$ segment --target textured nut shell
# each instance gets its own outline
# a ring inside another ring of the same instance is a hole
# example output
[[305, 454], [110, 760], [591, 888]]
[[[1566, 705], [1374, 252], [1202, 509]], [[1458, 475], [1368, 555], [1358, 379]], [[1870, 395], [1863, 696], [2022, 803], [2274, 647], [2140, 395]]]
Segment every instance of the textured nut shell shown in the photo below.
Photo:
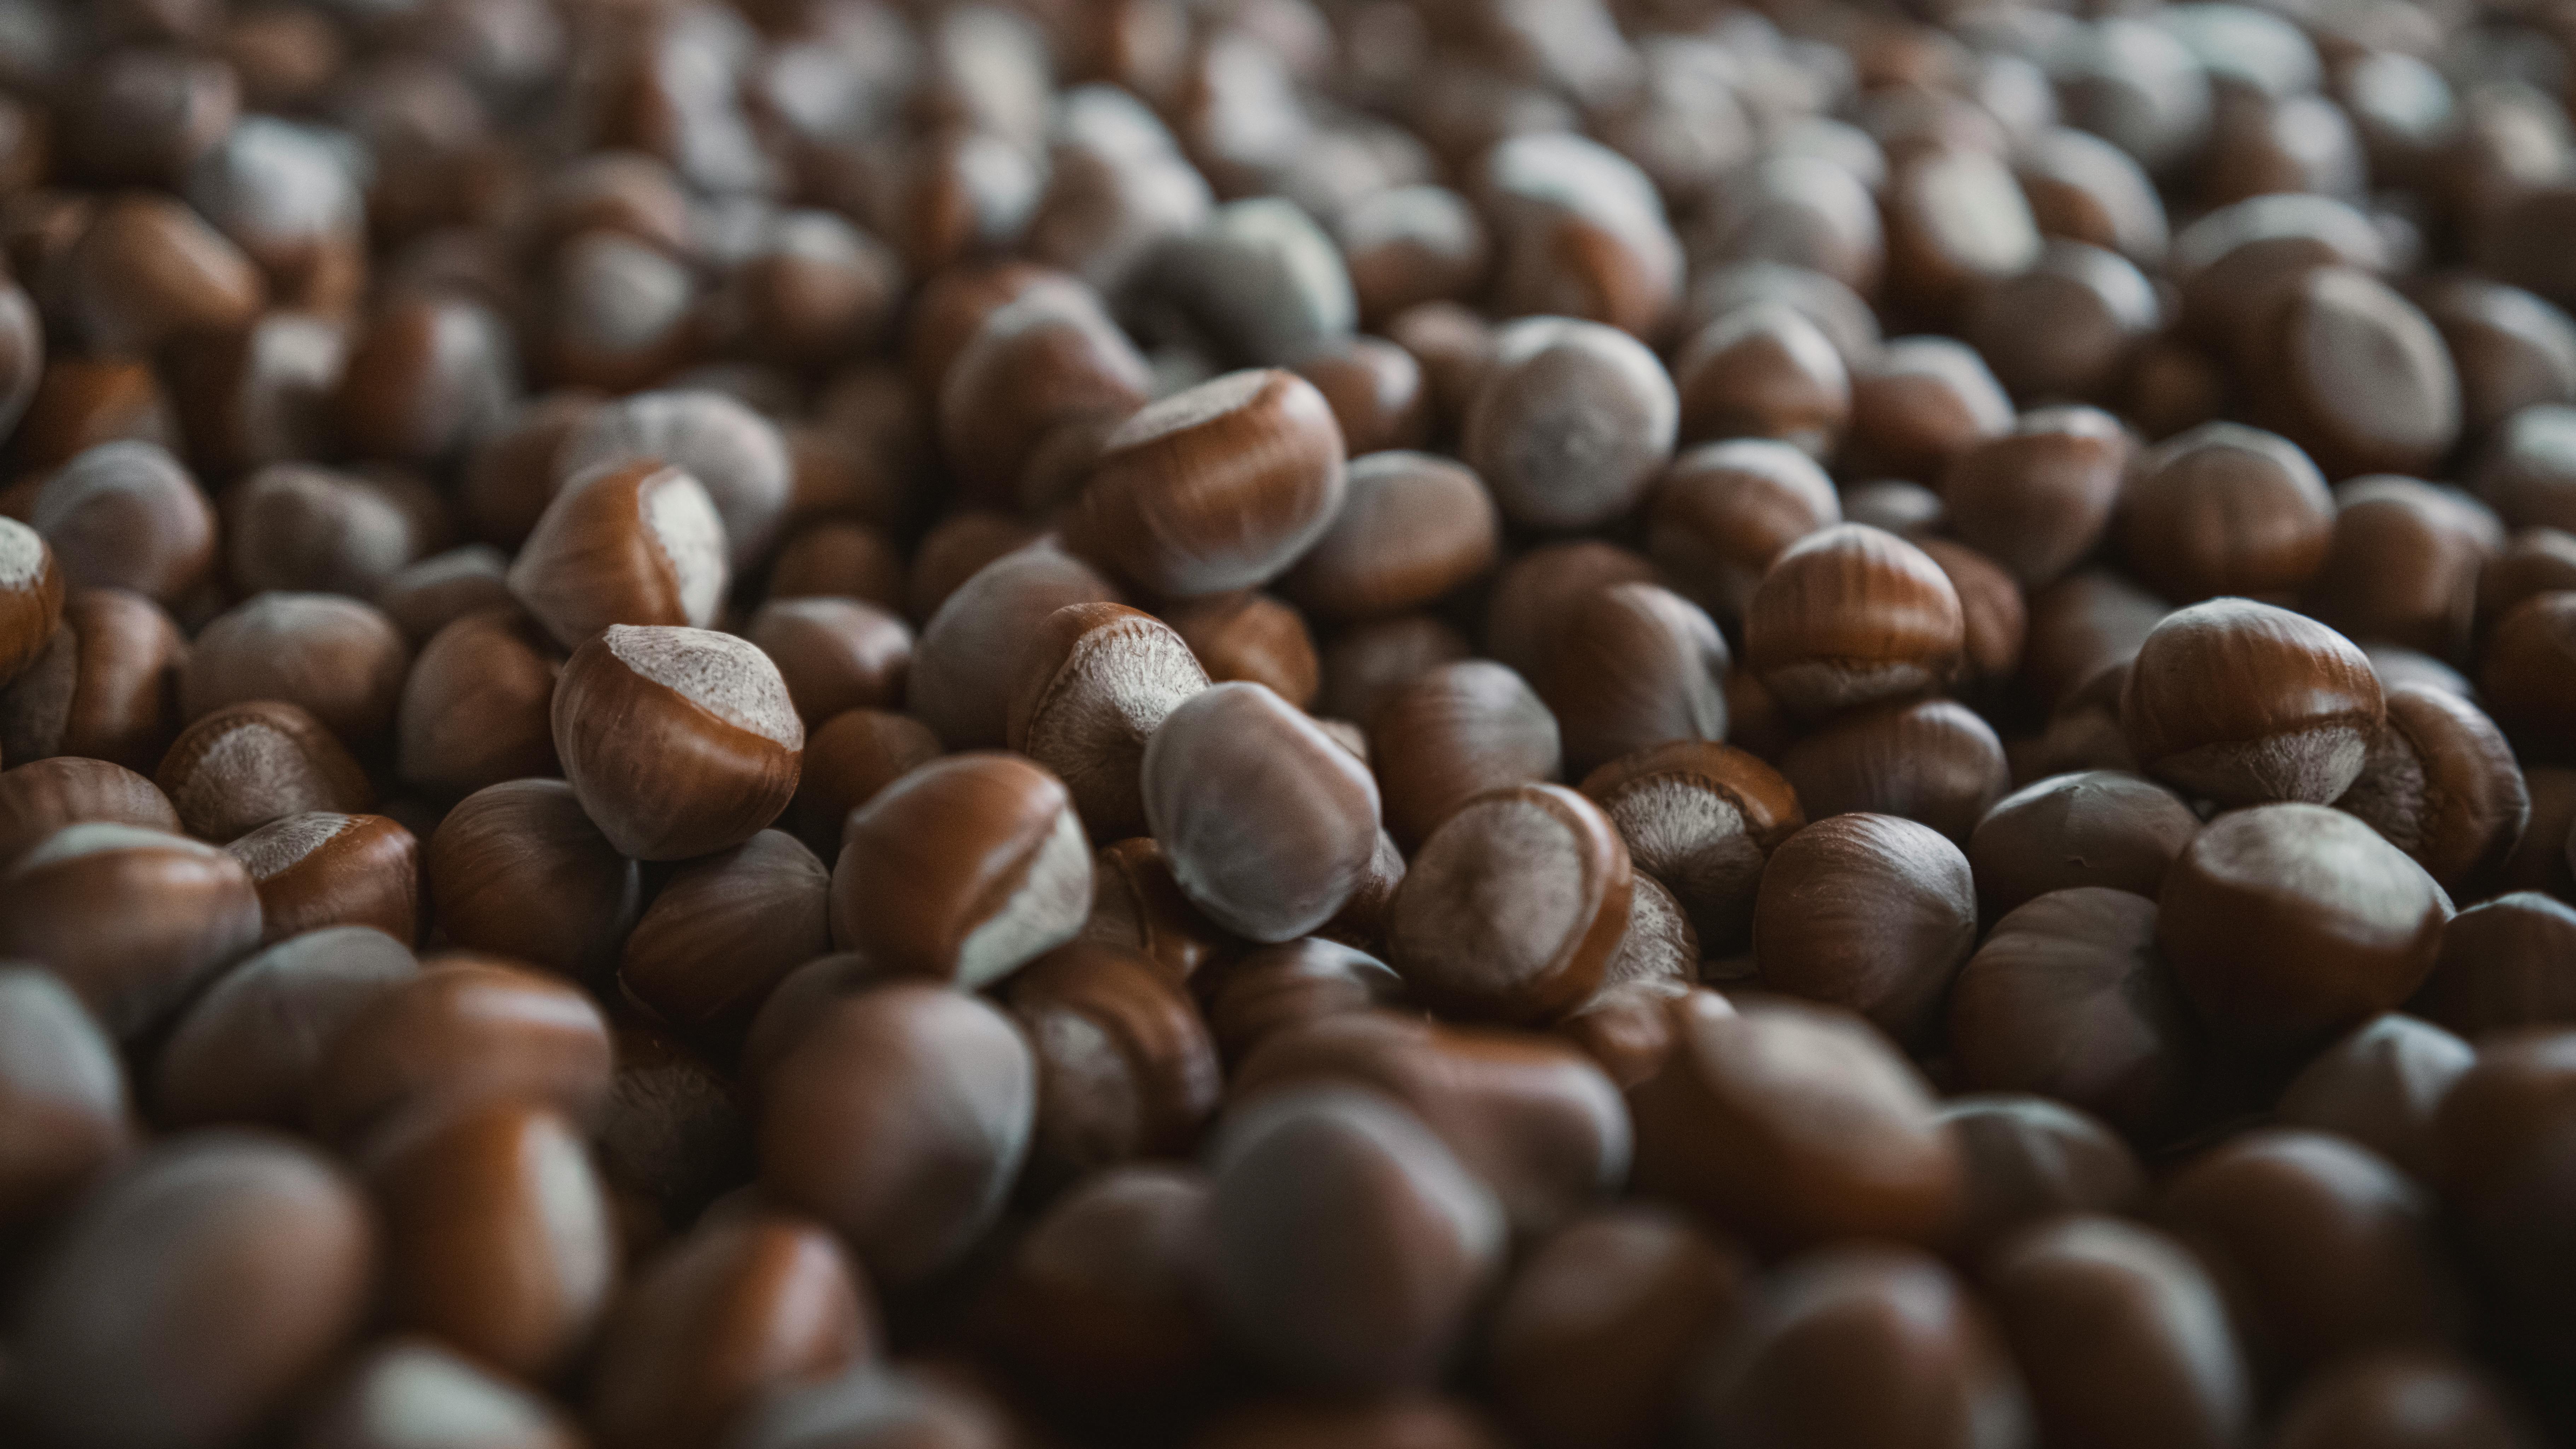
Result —
[[2322, 804], [2339, 797], [2358, 774], [2384, 711], [2381, 686], [2365, 655], [2340, 635], [2300, 615], [2243, 600], [2221, 598], [2178, 611], [2160, 622], [2141, 647], [2122, 690], [2121, 717], [2129, 744], [2146, 771], [2194, 793], [2232, 804], [2282, 799]]
[[1909, 543], [1867, 525], [1841, 524], [1809, 534], [1780, 553], [1746, 609], [1745, 662], [1786, 706], [1802, 714], [1821, 715], [1842, 708], [1919, 691], [1944, 681], [1957, 666], [1965, 643], [1965, 620], [1955, 588], [1933, 560]]
[[122, 824], [92, 822], [67, 825], [26, 853], [0, 879], [0, 959], [19, 958], [46, 964], [67, 981], [112, 1034], [128, 1040], [162, 1022], [208, 974], [233, 962], [258, 943], [261, 912], [255, 888], [237, 860], [201, 842]]
[[1688, 912], [1705, 950], [1728, 954], [1747, 942], [1756, 893], [1765, 863], [1776, 846], [1808, 823], [1794, 789], [1774, 768], [1747, 752], [1709, 741], [1685, 740], [1641, 750], [1601, 766], [1582, 781], [1581, 792], [1604, 810], [1628, 847], [1635, 868], [1653, 874]]
[[1064, 782], [1085, 825], [1097, 835], [1113, 839], [1135, 835], [1145, 827], [1139, 775], [1147, 742], [1174, 708], [1208, 684], [1208, 676], [1180, 635], [1154, 617], [1115, 603], [1072, 604], [1049, 615], [1027, 647], [1023, 681], [1012, 702], [1006, 730], [1009, 745], [1051, 770]]
[[510, 591], [568, 651], [615, 624], [707, 626], [713, 622], [729, 580], [722, 523], [702, 485], [686, 473], [651, 463], [611, 464], [568, 481], [539, 519], [506, 576]]
[[420, 844], [407, 828], [383, 816], [312, 812], [279, 819], [230, 843], [225, 849], [244, 863], [259, 891], [264, 917], [264, 944], [325, 927], [345, 925], [370, 926], [405, 944], [417, 939], [419, 926]]
[[550, 706], [557, 749], [568, 781], [591, 817], [621, 853], [642, 860], [686, 860], [739, 844], [774, 821], [794, 796], [806, 736], [774, 663], [744, 640], [703, 630], [614, 625], [573, 653]]
[[619, 853], [584, 812], [570, 785], [556, 779], [521, 779], [486, 787], [451, 809], [427, 842], [426, 878], [440, 928], [454, 945], [527, 961], [569, 974], [585, 974], [613, 960], [643, 904], [639, 864]]
[[1526, 785], [1488, 792], [1452, 815], [1415, 856], [1397, 893], [1391, 930], [1391, 961], [1425, 1003], [1445, 1012], [1523, 1022], [1543, 1021], [1571, 1010], [1593, 994], [1628, 926], [1633, 874], [1628, 852], [1606, 815], [1584, 797], [1556, 785]]

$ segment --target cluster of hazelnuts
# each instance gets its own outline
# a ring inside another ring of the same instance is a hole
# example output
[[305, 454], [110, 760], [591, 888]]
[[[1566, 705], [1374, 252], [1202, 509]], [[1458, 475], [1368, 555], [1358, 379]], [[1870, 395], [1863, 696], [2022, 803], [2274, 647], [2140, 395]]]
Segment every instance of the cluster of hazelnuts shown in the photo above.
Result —
[[2535, 1449], [2576, 1422], [2576, 326], [2576, 19], [2547, 6], [2423, 0], [2077, 5], [1971, 0], [0, 0], [0, 1445], [95, 1449]]

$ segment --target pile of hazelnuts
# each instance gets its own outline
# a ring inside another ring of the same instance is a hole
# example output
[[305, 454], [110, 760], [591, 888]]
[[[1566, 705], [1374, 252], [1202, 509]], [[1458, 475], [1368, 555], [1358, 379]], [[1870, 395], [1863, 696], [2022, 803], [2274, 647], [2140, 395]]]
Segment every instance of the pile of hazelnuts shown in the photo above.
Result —
[[0, 0], [0, 1444], [55, 1449], [2539, 1449], [2576, 1429], [2576, 326], [2576, 10], [2464, 0], [471, 0]]

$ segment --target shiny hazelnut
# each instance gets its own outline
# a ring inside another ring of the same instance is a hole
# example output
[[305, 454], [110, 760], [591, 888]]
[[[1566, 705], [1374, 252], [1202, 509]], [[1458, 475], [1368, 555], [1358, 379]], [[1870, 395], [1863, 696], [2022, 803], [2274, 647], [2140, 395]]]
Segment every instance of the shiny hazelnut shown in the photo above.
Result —
[[556, 774], [560, 768], [551, 726], [551, 703], [564, 663], [551, 637], [515, 603], [470, 614], [445, 626], [423, 646], [406, 678], [396, 720], [396, 774], [407, 785], [451, 799], [511, 779]]
[[1726, 623], [1740, 623], [1761, 580], [1779, 554], [1801, 538], [1843, 521], [1839, 500], [1822, 468], [1789, 445], [1760, 438], [1703, 445], [1682, 451], [1656, 485], [1647, 516], [1647, 550], [1672, 586]]
[[172, 618], [150, 599], [120, 588], [84, 588], [69, 593], [61, 626], [42, 652], [0, 695], [0, 754], [18, 764], [66, 754], [110, 761], [136, 771], [155, 767], [178, 728], [176, 675], [188, 648]]
[[556, 690], [551, 709], [557, 751], [582, 806], [621, 853], [652, 861], [685, 859], [739, 844], [783, 813], [795, 789], [806, 735], [775, 664], [745, 640], [704, 630], [613, 625], [574, 653]]
[[1070, 494], [1110, 435], [1149, 397], [1150, 376], [1145, 362], [1089, 289], [1068, 279], [1049, 277], [981, 315], [935, 391], [941, 452], [974, 501], [1038, 509], [1060, 502]]
[[180, 734], [162, 761], [155, 779], [193, 835], [216, 841], [230, 840], [271, 821], [311, 809], [360, 814], [373, 806], [376, 794], [365, 773], [343, 745], [309, 712], [289, 703], [254, 701], [225, 706], [201, 717]]
[[150, 780], [126, 768], [105, 761], [67, 755], [28, 762], [0, 774], [0, 870], [65, 826], [88, 821], [120, 824], [177, 835], [184, 829], [173, 805]]
[[1963, 847], [1976, 823], [2005, 791], [2010, 778], [2002, 744], [1986, 721], [1952, 700], [1919, 700], [1842, 714], [1792, 745], [1780, 758], [1780, 767], [1811, 819], [1861, 810], [1918, 821]]
[[1675, 359], [1673, 373], [1680, 406], [1679, 437], [1686, 443], [1735, 438], [1777, 439], [1817, 459], [1832, 456], [1851, 410], [1851, 382], [1842, 357], [1822, 331], [1785, 302], [1765, 302], [1723, 316], [1694, 335]]
[[2108, 887], [2154, 899], [2173, 860], [2200, 828], [2200, 818], [2172, 791], [2132, 774], [2113, 771], [2079, 771], [2051, 776], [2001, 799], [1977, 822], [1965, 845], [1987, 919], [1996, 919], [2041, 894], [2080, 887]]
[[1067, 529], [1067, 545], [1159, 595], [1197, 596], [1256, 586], [1282, 572], [1322, 535], [1343, 500], [1346, 464], [1339, 428], [1321, 394], [1292, 374], [1266, 369], [1230, 374], [1144, 408], [1110, 435], [1091, 467]]
[[2167, 872], [2159, 897], [2158, 941], [2190, 1000], [2216, 1033], [2258, 1047], [2285, 1047], [2309, 1043], [2405, 1001], [2431, 972], [2452, 905], [2424, 869], [2355, 817], [2317, 806], [2293, 803], [2257, 806], [2223, 815], [2202, 829]]
[[1354, 456], [1392, 449], [1421, 448], [1430, 438], [1429, 402], [1419, 362], [1401, 346], [1382, 338], [1353, 335], [1330, 339], [1293, 360], [1290, 367], [1324, 394], [1343, 433], [1348, 451]]
[[1761, 982], [1771, 990], [1841, 1006], [1862, 1014], [1901, 1043], [1922, 1041], [1937, 1021], [1941, 1001], [1975, 943], [1976, 909], [1969, 864], [1954, 844], [1921, 824], [1882, 814], [1848, 814], [1817, 820], [1776, 846], [1764, 867], [1753, 918], [1753, 950]]
[[517, 1102], [560, 1111], [579, 1122], [595, 1120], [608, 1096], [613, 1075], [610, 1030], [592, 999], [571, 981], [481, 956], [430, 957], [418, 972], [375, 991], [336, 1026], [308, 1077], [304, 1113], [314, 1133], [347, 1146], [445, 1120], [488, 1105]]
[[1505, 518], [1522, 527], [1553, 532], [1584, 530], [1623, 516], [1641, 499], [1670, 457], [1680, 414], [1671, 379], [1643, 344], [1611, 327], [1561, 318], [1526, 318], [1502, 329], [1466, 420], [1462, 453], [1490, 489]]
[[524, 542], [564, 481], [553, 468], [564, 441], [604, 404], [600, 395], [582, 389], [545, 393], [527, 401], [477, 440], [460, 474], [457, 499], [462, 520], [484, 541], [512, 550]]
[[773, 599], [752, 616], [744, 635], [776, 663], [802, 720], [814, 728], [849, 709], [892, 706], [900, 704], [909, 669], [913, 638], [910, 626], [888, 611], [853, 598], [810, 597]]
[[1935, 562], [1904, 540], [1865, 525], [1843, 524], [1809, 534], [1780, 553], [1755, 592], [1746, 614], [1745, 664], [1794, 712], [1812, 716], [1923, 691], [1945, 680], [1957, 667], [1966, 637], [1958, 594]]
[[370, 456], [422, 463], [442, 462], [456, 457], [508, 414], [518, 390], [516, 351], [503, 319], [481, 304], [452, 296], [392, 299], [353, 338], [337, 398], [342, 433]]
[[2232, 805], [2284, 799], [2324, 804], [2338, 798], [2358, 776], [2386, 711], [2381, 686], [2358, 649], [2330, 629], [2288, 611], [2240, 599], [2217, 599], [2172, 613], [2147, 636], [2123, 689], [2120, 716], [2130, 746], [2145, 771], [2190, 792]]
[[1205, 689], [1172, 711], [1146, 747], [1142, 776], [1145, 814], [1183, 892], [1217, 924], [1257, 942], [1283, 941], [1306, 934], [1332, 918], [1357, 890], [1378, 846], [1379, 792], [1366, 767], [1271, 691], [1250, 683], [1228, 683]]
[[1400, 845], [1419, 846], [1457, 808], [1488, 789], [1553, 780], [1561, 763], [1557, 721], [1527, 684], [1506, 667], [1481, 659], [1431, 667], [1394, 692], [1377, 711], [1369, 734], [1371, 763], [1378, 781], [1388, 827]]
[[2211, 423], [2172, 438], [2140, 457], [2120, 502], [2115, 532], [2132, 572], [2152, 590], [2187, 603], [2229, 594], [2259, 597], [2292, 594], [2315, 577], [2330, 552], [2334, 510], [2322, 476], [2305, 454], [2285, 438], [2229, 423]]
[[1150, 838], [1136, 837], [1106, 846], [1094, 856], [1092, 912], [1082, 928], [1082, 938], [1143, 955], [1174, 980], [1192, 980], [1202, 968], [1231, 958], [1242, 944], [1206, 918], [1181, 889], [1159, 844]]
[[992, 748], [1005, 744], [1011, 701], [1022, 680], [1021, 652], [1048, 616], [1068, 604], [1119, 601], [1118, 590], [1091, 567], [1049, 545], [1022, 546], [984, 566], [954, 589], [927, 622], [917, 640], [907, 691], [907, 708], [953, 749]]
[[2571, 1007], [2559, 962], [2576, 940], [2576, 907], [2534, 891], [2518, 890], [2467, 908], [2446, 925], [2433, 973], [2407, 1007], [2411, 1013], [2469, 1038], [2482, 1038], [2510, 1028], [2567, 1021]]
[[2283, 1124], [2332, 1133], [2359, 1143], [2419, 1179], [2435, 1182], [2441, 1162], [2436, 1120], [2444, 1100], [2478, 1058], [2475, 1048], [2451, 1032], [2418, 1017], [2391, 1012], [2364, 1022], [2317, 1056], [2284, 1089], [2274, 1111]]
[[371, 926], [406, 945], [418, 938], [420, 919], [420, 844], [408, 829], [385, 817], [317, 811], [283, 817], [231, 842], [224, 848], [244, 865], [258, 890], [264, 918], [263, 944], [339, 924]]
[[998, 981], [1079, 932], [1091, 901], [1091, 854], [1068, 790], [1054, 775], [1018, 756], [973, 752], [934, 760], [882, 790], [849, 817], [832, 880], [831, 921], [834, 943], [895, 970], [977, 989]]
[[291, 1130], [303, 1126], [310, 1079], [332, 1037], [378, 995], [417, 974], [419, 966], [408, 947], [370, 926], [345, 926], [313, 931], [278, 941], [223, 974], [189, 1004], [161, 1049], [152, 1076], [153, 1120], [174, 1129], [220, 1122], [259, 1122]]
[[16, 1226], [45, 1222], [130, 1151], [134, 1144], [126, 1079], [113, 1044], [64, 979], [39, 966], [18, 964], [0, 968], [0, 1078], [0, 1102], [9, 1108], [14, 1129], [0, 1141], [0, 1223]]
[[722, 524], [720, 536], [734, 575], [748, 574], [771, 550], [790, 501], [793, 472], [785, 439], [776, 426], [735, 399], [707, 390], [674, 390], [633, 395], [588, 413], [566, 434], [553, 459], [554, 474], [568, 490], [577, 479], [613, 465], [627, 470], [657, 463], [698, 481]]
[[1674, 740], [1723, 738], [1727, 727], [1723, 682], [1732, 661], [1714, 622], [1696, 605], [1657, 584], [1626, 583], [1600, 588], [1572, 602], [1533, 681], [1559, 720], [1568, 770], [1581, 773], [1636, 750]]
[[237, 326], [259, 313], [266, 287], [252, 260], [183, 201], [165, 194], [131, 190], [106, 200], [64, 262], [64, 286], [80, 333], [100, 352], [145, 356], [176, 337]]
[[2334, 805], [2367, 821], [2417, 861], [2446, 889], [2454, 893], [2499, 869], [2512, 852], [2530, 815], [2530, 801], [2524, 778], [2502, 733], [2475, 705], [2448, 690], [2408, 684], [2386, 691], [2386, 723], [2373, 739], [2360, 773]]
[[1367, 723], [1386, 699], [1416, 676], [1435, 666], [1467, 659], [1474, 651], [1464, 636], [1441, 620], [1426, 614], [1409, 614], [1347, 627], [1335, 636], [1322, 655], [1322, 689], [1315, 707], [1323, 716]]
[[1636, 869], [1650, 874], [1671, 892], [1692, 923], [1704, 951], [1729, 955], [1744, 948], [1749, 940], [1757, 888], [1769, 853], [1807, 823], [1794, 790], [1777, 772], [1746, 752], [1710, 742], [1684, 741], [1652, 747], [1607, 763], [1582, 780], [1583, 793], [1603, 809], [1627, 846]]
[[417, 648], [449, 624], [467, 615], [513, 604], [506, 581], [509, 559], [492, 545], [476, 543], [441, 552], [408, 565], [391, 575], [374, 597], [378, 606]]
[[361, 599], [375, 598], [389, 578], [418, 555], [422, 540], [418, 521], [391, 491], [364, 477], [296, 462], [278, 462], [262, 468], [230, 487], [220, 501], [232, 584], [247, 593], [287, 590], [342, 594]]
[[729, 581], [724, 526], [705, 489], [685, 471], [646, 463], [610, 467], [571, 479], [542, 514], [507, 576], [511, 591], [566, 649], [574, 649], [613, 624], [705, 627], [713, 622]]
[[1011, 705], [1007, 743], [1056, 773], [1070, 792], [1083, 824], [1096, 835], [1115, 838], [1141, 833], [1145, 822], [1139, 773], [1147, 742], [1175, 707], [1208, 685], [1208, 677], [1181, 635], [1149, 615], [1112, 603], [1071, 604], [1049, 615], [1022, 651], [1027, 673]]
[[72, 458], [40, 487], [29, 521], [51, 547], [67, 582], [74, 587], [126, 587], [169, 606], [189, 596], [205, 579], [214, 561], [217, 520], [213, 509], [190, 475], [167, 450], [149, 441], [103, 443]]
[[197, 635], [179, 675], [181, 716], [194, 722], [224, 707], [251, 701], [279, 701], [303, 708], [351, 748], [365, 748], [391, 727], [409, 666], [409, 648], [390, 620], [370, 605], [336, 594], [263, 592], [213, 620]]
[[128, 1039], [161, 1024], [201, 980], [242, 956], [259, 941], [260, 911], [256, 890], [238, 861], [203, 843], [123, 824], [93, 821], [67, 825], [25, 853], [0, 876], [0, 953], [45, 964], [69, 983], [112, 1034]]
[[2469, 641], [2482, 571], [2503, 545], [2503, 528], [2492, 513], [2464, 495], [2408, 478], [2373, 476], [2349, 480], [2335, 488], [2336, 510], [2328, 555], [2307, 589], [2307, 604], [2323, 620], [2354, 638], [2395, 644], [2439, 654], [2460, 655]]
[[1504, 1021], [1537, 1022], [1564, 1014], [1588, 998], [1600, 984], [1628, 924], [1633, 871], [1625, 845], [1600, 807], [1569, 789], [1541, 784], [1496, 789], [1467, 802], [1434, 831], [1411, 862], [1396, 898], [1391, 928], [1391, 960], [1416, 994], [1435, 1009]]
[[2089, 406], [2045, 409], [2025, 416], [2013, 431], [1978, 443], [1950, 460], [1941, 481], [1948, 525], [1960, 540], [1995, 560], [2025, 588], [2036, 588], [2057, 579], [2092, 553], [2110, 524], [2131, 447], [2117, 419]]
[[912, 716], [861, 708], [843, 713], [809, 734], [797, 793], [789, 811], [798, 836], [819, 856], [836, 856], [847, 816], [888, 785], [941, 753], [938, 737]]
[[570, 786], [557, 779], [519, 779], [488, 786], [467, 797], [446, 815], [426, 844], [425, 876], [440, 928], [453, 945], [529, 962], [568, 974], [594, 973], [610, 964], [643, 905], [638, 863], [622, 856], [584, 812]]
[[1320, 620], [1337, 621], [1384, 617], [1433, 603], [1485, 572], [1498, 556], [1499, 519], [1481, 481], [1464, 466], [1423, 453], [1392, 451], [1354, 456], [1349, 467], [1345, 499], [1329, 527], [1282, 581], [1288, 597]]
[[764, 830], [736, 847], [685, 863], [665, 882], [625, 940], [616, 976], [623, 995], [683, 1032], [742, 1027], [773, 987], [795, 968], [829, 950], [828, 906], [830, 873], [813, 853], [782, 831]]
[[1948, 337], [1924, 336], [1893, 339], [1872, 358], [1853, 364], [1852, 417], [1839, 467], [1848, 475], [1924, 479], [1937, 477], [1948, 460], [1981, 441], [2004, 434], [2013, 424], [2013, 409], [2004, 389], [1972, 346]]
[[0, 690], [26, 670], [46, 648], [62, 619], [65, 600], [65, 577], [45, 539], [34, 529], [14, 519], [0, 518]]
[[1485, 608], [1485, 653], [1530, 678], [1544, 668], [1572, 605], [1599, 589], [1626, 582], [1654, 582], [1655, 564], [1633, 551], [1602, 540], [1586, 539], [1540, 545], [1521, 555], [1499, 573]]
[[1070, 1182], [1116, 1163], [1186, 1154], [1217, 1107], [1221, 1083], [1216, 1046], [1187, 988], [1145, 956], [1092, 941], [1078, 941], [1050, 952], [1009, 979], [1004, 1001], [1029, 1038], [1037, 1065], [1039, 1098], [1029, 1168], [1040, 1184]]
[[1296, 709], [1311, 708], [1320, 687], [1321, 665], [1307, 623], [1294, 606], [1264, 593], [1235, 593], [1188, 600], [1164, 608], [1162, 618], [1181, 637], [1214, 682], [1242, 681], [1264, 685]]
[[2145, 1198], [2146, 1174], [2136, 1154], [2111, 1127], [2088, 1114], [2043, 1097], [2011, 1093], [1970, 1093], [1951, 1098], [1940, 1112], [1959, 1144], [1966, 1165], [1966, 1200], [1957, 1220], [1956, 1242], [1990, 1248], [2031, 1224], [2070, 1213], [2133, 1212]]
[[2576, 590], [2537, 594], [2512, 608], [2494, 627], [2480, 664], [2479, 683], [2499, 723], [2544, 750], [2563, 755], [2576, 740], [2576, 683], [2571, 683], [2570, 663], [2576, 660]]

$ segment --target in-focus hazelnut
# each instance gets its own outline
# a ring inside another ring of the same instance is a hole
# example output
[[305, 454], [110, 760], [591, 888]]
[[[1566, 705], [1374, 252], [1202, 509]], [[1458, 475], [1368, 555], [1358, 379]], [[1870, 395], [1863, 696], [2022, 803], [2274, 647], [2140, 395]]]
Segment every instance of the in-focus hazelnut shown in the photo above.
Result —
[[739, 844], [777, 818], [794, 794], [806, 735], [776, 666], [749, 641], [698, 629], [613, 626], [574, 653], [556, 689], [551, 708], [556, 746], [572, 789], [610, 842], [626, 855], [647, 860], [684, 860]]

